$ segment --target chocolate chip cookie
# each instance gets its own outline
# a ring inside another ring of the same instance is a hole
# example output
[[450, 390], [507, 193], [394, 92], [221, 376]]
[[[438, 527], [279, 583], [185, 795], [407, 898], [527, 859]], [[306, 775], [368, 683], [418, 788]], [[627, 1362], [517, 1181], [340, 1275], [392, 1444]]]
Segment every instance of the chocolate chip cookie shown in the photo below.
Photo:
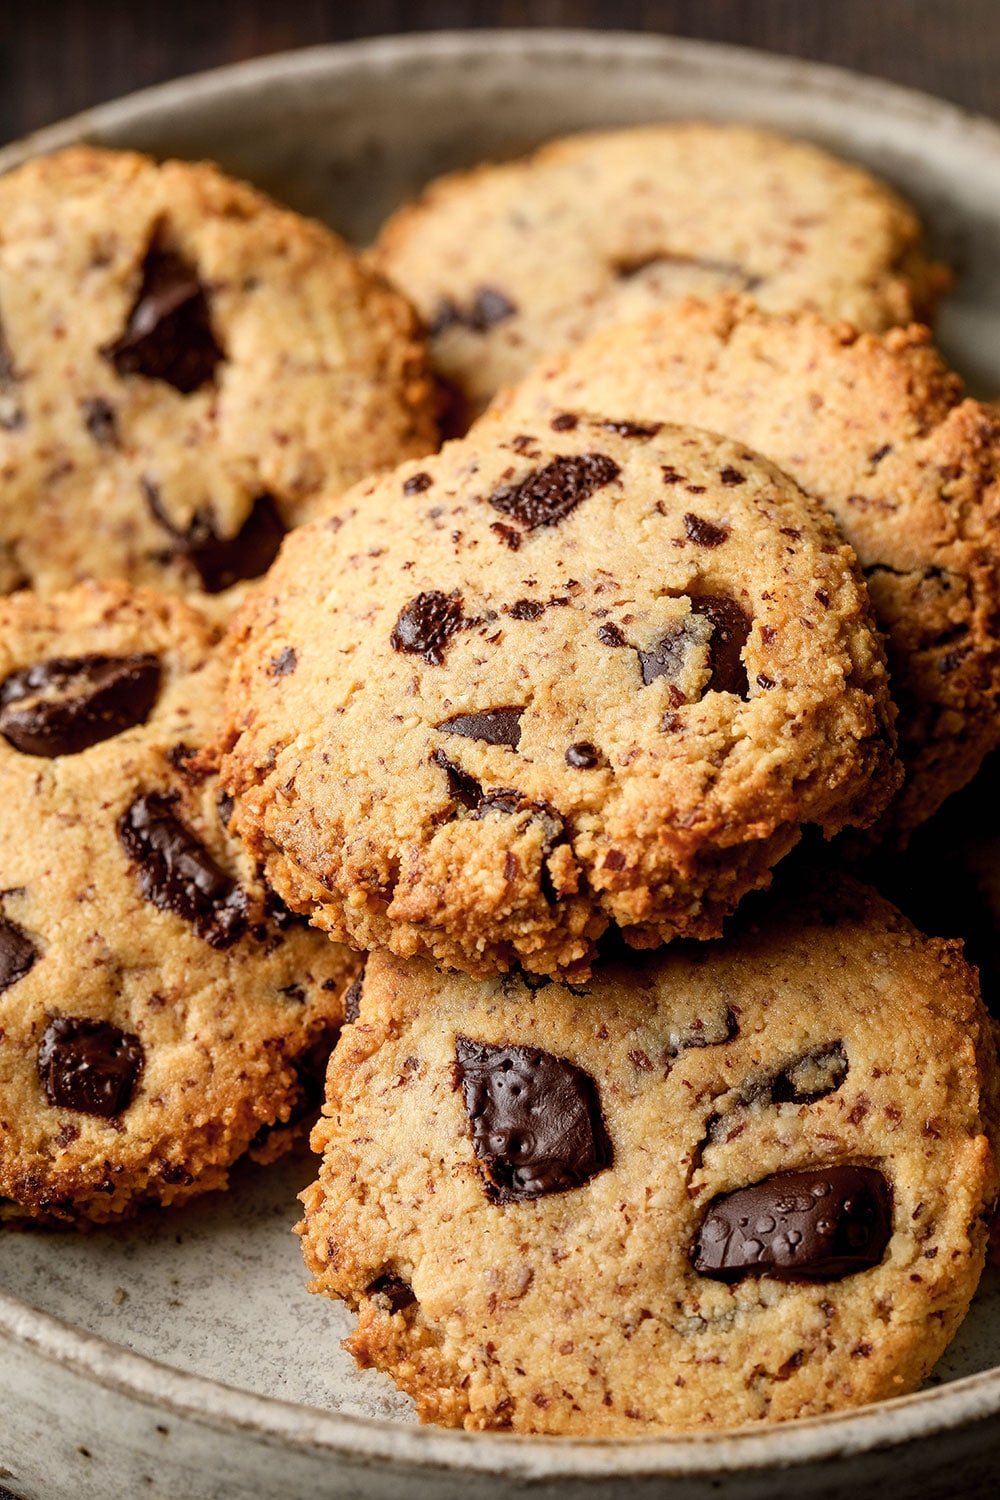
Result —
[[422, 335], [405, 300], [365, 269], [338, 237], [205, 164], [154, 161], [135, 154], [76, 147], [34, 162], [0, 179], [0, 590], [27, 583], [48, 593], [89, 575], [216, 592], [267, 569], [285, 532], [317, 510], [324, 491], [345, 488], [368, 473], [434, 448], [436, 437]]
[[440, 455], [356, 487], [328, 518], [296, 533], [238, 621], [222, 781], [235, 800], [234, 826], [281, 895], [340, 941], [418, 954], [482, 975], [518, 963], [543, 974], [587, 966], [594, 941], [612, 920], [640, 947], [681, 935], [712, 936], [746, 891], [760, 885], [810, 821], [829, 833], [876, 817], [897, 785], [884, 660], [854, 559], [826, 516], [778, 471], [737, 444], [694, 430], [562, 416], [557, 429], [521, 427], [448, 445]]
[[178, 597], [92, 583], [41, 602], [25, 593], [0, 601], [0, 1221], [32, 1217], [86, 1224], [116, 1217], [147, 1201], [171, 1204], [226, 1183], [228, 1166], [248, 1149], [265, 1159], [275, 1156], [321, 1094], [323, 1069], [344, 1013], [344, 992], [358, 968], [355, 956], [311, 929], [269, 890], [226, 829], [228, 806], [214, 778], [200, 770], [196, 754], [214, 728], [226, 665], [206, 621]]
[[497, 400], [501, 422], [559, 423], [562, 410], [611, 412], [624, 418], [688, 422], [725, 432], [766, 454], [830, 511], [862, 563], [878, 622], [885, 633], [906, 783], [890, 817], [897, 830], [908, 832], [968, 780], [1000, 736], [1000, 424], [996, 410], [962, 396], [961, 382], [936, 352], [921, 327], [860, 336], [845, 325], [831, 327], [812, 315], [770, 315], [746, 299], [721, 298], [707, 305], [691, 298], [626, 327], [602, 332], [565, 357], [546, 360], [521, 388]]
[[685, 293], [709, 294], [722, 289], [749, 290], [770, 310], [804, 308], [875, 331], [930, 314], [949, 278], [923, 254], [919, 224], [909, 207], [874, 177], [812, 145], [751, 127], [709, 123], [666, 123], [611, 132], [580, 135], [549, 144], [522, 162], [478, 167], [432, 183], [415, 203], [403, 208], [384, 226], [373, 261], [410, 297], [429, 326], [434, 366], [463, 392], [474, 415], [501, 385], [520, 379], [540, 356], [574, 344], [597, 327], [632, 318]]
[[974, 976], [955, 944], [924, 938], [870, 889], [828, 882], [824, 898], [769, 910], [722, 945], [676, 945], [660, 954], [602, 966], [588, 983], [542, 988], [514, 974], [481, 983], [383, 953], [368, 958], [358, 1021], [344, 1030], [329, 1070], [327, 1103], [312, 1144], [325, 1153], [319, 1180], [304, 1193], [303, 1249], [318, 1292], [344, 1300], [360, 1314], [349, 1347], [360, 1364], [387, 1371], [415, 1400], [422, 1419], [467, 1428], [596, 1435], [729, 1426], [831, 1412], [912, 1390], [930, 1370], [965, 1314], [985, 1260], [986, 1223], [998, 1186], [986, 1115], [997, 1107], [996, 1058]]

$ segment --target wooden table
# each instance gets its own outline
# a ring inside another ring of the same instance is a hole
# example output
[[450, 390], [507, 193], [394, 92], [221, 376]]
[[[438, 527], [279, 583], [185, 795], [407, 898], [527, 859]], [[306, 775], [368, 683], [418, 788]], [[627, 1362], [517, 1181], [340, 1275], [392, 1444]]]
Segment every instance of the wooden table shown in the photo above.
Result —
[[94, 103], [183, 74], [289, 48], [373, 34], [454, 27], [544, 25], [645, 30], [726, 41], [839, 64], [940, 94], [970, 109], [1000, 117], [1000, 5], [997, 0], [492, 0], [298, 0], [276, 5], [273, 0], [20, 0], [0, 0], [0, 141], [6, 141]]

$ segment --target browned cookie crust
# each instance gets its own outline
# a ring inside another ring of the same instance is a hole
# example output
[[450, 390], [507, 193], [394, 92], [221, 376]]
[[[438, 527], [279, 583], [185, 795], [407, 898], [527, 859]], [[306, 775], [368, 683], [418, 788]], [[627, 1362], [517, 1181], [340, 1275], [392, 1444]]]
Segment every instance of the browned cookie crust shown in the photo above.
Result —
[[317, 1289], [358, 1309], [358, 1327], [348, 1346], [362, 1365], [386, 1370], [415, 1400], [422, 1419], [470, 1428], [596, 1435], [732, 1425], [820, 1414], [912, 1390], [929, 1371], [963, 1318], [984, 1263], [987, 1219], [998, 1187], [986, 1116], [996, 1117], [996, 1057], [974, 977], [957, 945], [924, 938], [869, 889], [835, 884], [821, 902], [782, 907], [720, 945], [675, 946], [665, 953], [599, 969], [587, 985], [527, 987], [520, 976], [477, 982], [382, 953], [369, 957], [358, 1021], [345, 1029], [328, 1073], [328, 1099], [312, 1145], [325, 1154], [318, 1181], [304, 1193], [303, 1249]]
[[864, 568], [877, 620], [884, 631], [907, 781], [890, 817], [904, 833], [929, 816], [948, 795], [966, 783], [1000, 737], [1000, 419], [987, 405], [962, 398], [960, 381], [932, 347], [926, 330], [914, 327], [875, 337], [807, 315], [772, 315], [744, 299], [723, 298], [707, 305], [691, 299], [626, 327], [600, 333], [570, 355], [545, 361], [519, 390], [505, 393], [494, 408], [504, 426], [523, 421], [531, 431], [566, 409], [611, 412], [626, 418], [689, 422], [731, 434], [769, 456], [831, 512]]
[[584, 134], [548, 144], [523, 161], [479, 167], [437, 180], [386, 224], [373, 253], [374, 263], [407, 293], [429, 326], [434, 366], [463, 391], [474, 415], [501, 385], [521, 378], [539, 357], [578, 342], [598, 327], [634, 318], [683, 294], [748, 289], [771, 310], [804, 308], [875, 331], [930, 314], [948, 276], [923, 254], [920, 226], [911, 209], [873, 176], [809, 144], [745, 125], [670, 122], [612, 132]]
[[26, 593], [0, 602], [0, 1220], [29, 1216], [86, 1224], [119, 1216], [146, 1201], [169, 1204], [226, 1184], [228, 1167], [248, 1149], [267, 1159], [289, 1141], [291, 1124], [318, 1102], [325, 1063], [343, 1016], [345, 990], [357, 969], [355, 956], [304, 925], [270, 891], [224, 826], [227, 809], [215, 779], [198, 773], [194, 757], [214, 730], [226, 664], [204, 619], [178, 598], [107, 584], [82, 586], [42, 603]]
[[203, 163], [155, 162], [137, 154], [75, 147], [24, 166], [0, 180], [0, 588], [5, 593], [25, 582], [48, 592], [92, 575], [214, 592], [266, 570], [285, 530], [315, 514], [320, 495], [435, 447], [436, 435], [423, 339], [408, 303], [358, 262], [340, 238]]
[[520, 964], [545, 974], [587, 965], [595, 938], [614, 920], [639, 947], [681, 935], [712, 936], [746, 891], [760, 885], [809, 821], [829, 833], [876, 818], [896, 785], [884, 663], [854, 559], [826, 516], [775, 469], [739, 446], [700, 431], [570, 419], [553, 430], [522, 428], [449, 445], [439, 455], [352, 490], [331, 517], [289, 538], [278, 562], [237, 625], [222, 782], [235, 799], [234, 825], [283, 897], [341, 941], [426, 955], [476, 974]]

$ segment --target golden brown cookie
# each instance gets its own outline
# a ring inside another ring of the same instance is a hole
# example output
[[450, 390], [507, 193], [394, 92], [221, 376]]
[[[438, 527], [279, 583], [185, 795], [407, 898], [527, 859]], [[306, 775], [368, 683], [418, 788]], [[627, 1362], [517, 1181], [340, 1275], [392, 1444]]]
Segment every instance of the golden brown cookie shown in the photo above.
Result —
[[155, 162], [137, 154], [75, 147], [30, 163], [0, 179], [0, 587], [5, 593], [25, 582], [48, 593], [90, 575], [214, 592], [266, 570], [285, 531], [317, 512], [322, 495], [435, 446], [436, 435], [422, 335], [405, 300], [362, 266], [339, 237], [203, 163]]
[[731, 1426], [835, 1411], [915, 1389], [954, 1334], [980, 1278], [997, 1178], [985, 1115], [997, 1105], [996, 1057], [974, 977], [958, 945], [924, 938], [869, 888], [832, 883], [823, 898], [770, 909], [723, 944], [674, 946], [667, 952], [596, 969], [589, 984], [533, 988], [514, 975], [478, 982], [383, 953], [369, 957], [358, 1021], [345, 1029], [329, 1068], [327, 1102], [312, 1145], [325, 1154], [318, 1181], [304, 1193], [303, 1249], [317, 1291], [346, 1301], [360, 1316], [349, 1347], [360, 1364], [386, 1370], [415, 1400], [422, 1419], [456, 1426], [595, 1436]]
[[713, 936], [744, 893], [762, 883], [808, 822], [829, 834], [876, 818], [897, 784], [884, 660], [854, 559], [823, 512], [775, 469], [740, 446], [701, 431], [571, 418], [552, 428], [492, 431], [488, 442], [465, 440], [342, 496], [335, 514], [293, 536], [237, 624], [222, 781], [235, 800], [234, 825], [281, 895], [341, 941], [426, 955], [476, 974], [520, 964], [543, 974], [586, 966], [595, 940], [613, 920], [641, 947], [680, 935]]
[[215, 779], [197, 770], [196, 754], [213, 732], [227, 663], [204, 619], [180, 599], [117, 584], [83, 585], [44, 603], [25, 593], [0, 602], [0, 1221], [30, 1216], [85, 1224], [110, 1219], [149, 1201], [169, 1204], [226, 1184], [229, 1165], [248, 1150], [269, 1159], [290, 1139], [289, 1127], [315, 1104], [357, 960], [293, 915], [267, 886], [223, 825], [228, 810]]
[[683, 294], [749, 289], [768, 310], [804, 308], [875, 331], [930, 314], [948, 276], [923, 254], [920, 226], [912, 210], [881, 182], [813, 145], [746, 125], [670, 122], [610, 132], [585, 134], [550, 143], [521, 162], [483, 166], [442, 178], [388, 221], [374, 250], [373, 262], [409, 296], [429, 326], [434, 367], [462, 391], [474, 416], [501, 385], [520, 379], [538, 358], [579, 341], [598, 327], [634, 318]]
[[893, 696], [899, 708], [900, 747], [908, 779], [890, 819], [904, 833], [929, 816], [949, 794], [966, 783], [1000, 736], [1000, 418], [980, 402], [962, 399], [961, 382], [932, 347], [926, 330], [915, 327], [874, 337], [824, 323], [813, 315], [772, 315], [745, 299], [720, 299], [707, 305], [690, 299], [629, 326], [602, 332], [568, 356], [544, 361], [524, 385], [498, 399], [496, 410], [504, 427], [522, 421], [532, 430], [568, 411], [593, 410], [626, 418], [688, 422], [730, 434], [767, 455], [831, 512], [862, 564], [878, 622], [886, 635]]

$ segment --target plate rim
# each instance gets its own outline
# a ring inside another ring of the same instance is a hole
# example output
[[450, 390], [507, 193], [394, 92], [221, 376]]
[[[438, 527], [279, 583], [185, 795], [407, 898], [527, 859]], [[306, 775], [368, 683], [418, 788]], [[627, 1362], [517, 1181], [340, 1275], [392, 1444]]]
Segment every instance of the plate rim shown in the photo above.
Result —
[[[501, 1468], [512, 1478], [692, 1477], [794, 1467], [869, 1453], [961, 1428], [1000, 1414], [1000, 1365], [926, 1390], [862, 1407], [771, 1425], [621, 1438], [550, 1437], [418, 1426], [285, 1401], [180, 1369], [73, 1326], [0, 1288], [0, 1347], [4, 1342], [115, 1394], [218, 1431], [243, 1431], [287, 1446], [361, 1462], [492, 1473]], [[1000, 161], [1000, 123], [933, 95], [846, 68], [742, 46], [643, 32], [540, 27], [429, 31], [361, 38], [284, 51], [168, 80], [86, 109], [0, 147], [0, 173], [46, 152], [119, 129], [170, 106], [250, 93], [289, 75], [327, 77], [362, 67], [381, 72], [419, 55], [440, 62], [496, 54], [631, 58], [672, 66], [723, 69], [807, 94], [819, 91], [825, 98], [974, 139]]]

